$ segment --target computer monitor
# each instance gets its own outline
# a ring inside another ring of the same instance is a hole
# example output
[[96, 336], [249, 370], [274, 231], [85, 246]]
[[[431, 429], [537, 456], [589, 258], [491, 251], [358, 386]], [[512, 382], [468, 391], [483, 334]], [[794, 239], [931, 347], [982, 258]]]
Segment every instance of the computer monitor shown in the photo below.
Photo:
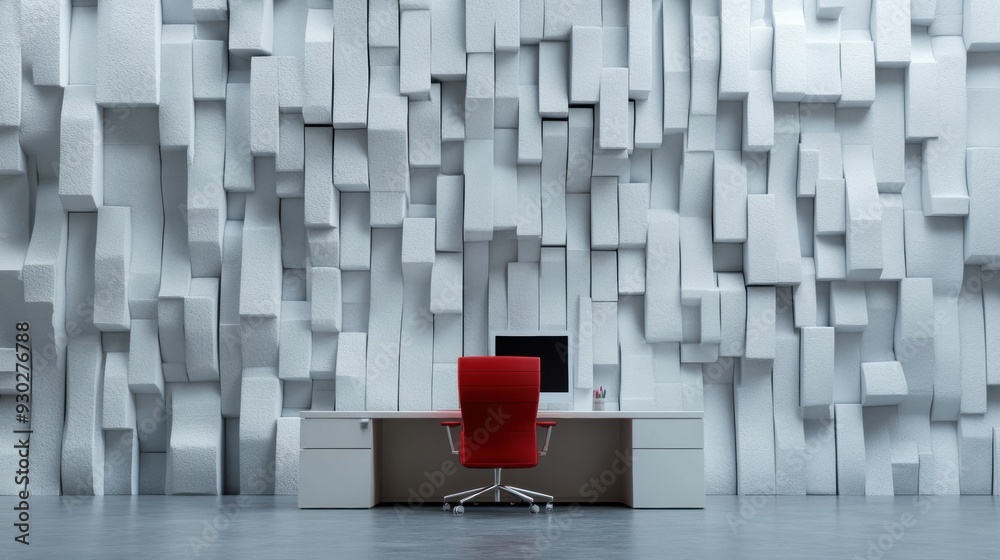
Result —
[[572, 356], [569, 331], [501, 331], [490, 333], [490, 354], [500, 356], [531, 356], [540, 358], [540, 403], [573, 403]]

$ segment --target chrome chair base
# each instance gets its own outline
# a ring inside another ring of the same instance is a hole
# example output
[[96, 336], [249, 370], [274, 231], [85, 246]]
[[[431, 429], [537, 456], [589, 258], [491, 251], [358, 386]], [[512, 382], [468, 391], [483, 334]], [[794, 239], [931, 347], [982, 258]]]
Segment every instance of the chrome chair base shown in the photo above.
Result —
[[494, 493], [494, 502], [500, 502], [501, 491], [528, 503], [532, 513], [537, 513], [539, 509], [534, 500], [544, 500], [546, 504], [546, 512], [551, 512], [553, 508], [553, 496], [501, 483], [501, 468], [494, 468], [494, 481], [493, 485], [463, 491], [445, 496], [444, 501], [444, 511], [450, 509], [448, 502], [460, 497], [458, 506], [454, 509], [456, 514], [461, 514], [464, 510], [464, 504], [468, 501], [472, 500], [490, 492]]

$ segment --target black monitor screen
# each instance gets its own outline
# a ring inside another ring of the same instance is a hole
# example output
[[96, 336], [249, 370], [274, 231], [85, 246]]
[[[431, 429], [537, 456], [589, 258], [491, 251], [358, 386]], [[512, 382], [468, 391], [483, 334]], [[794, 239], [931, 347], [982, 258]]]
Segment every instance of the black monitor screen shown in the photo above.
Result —
[[541, 370], [540, 387], [540, 392], [564, 393], [569, 391], [568, 351], [568, 337], [564, 335], [560, 336], [511, 336], [497, 335], [495, 341], [495, 356], [520, 356], [539, 357]]

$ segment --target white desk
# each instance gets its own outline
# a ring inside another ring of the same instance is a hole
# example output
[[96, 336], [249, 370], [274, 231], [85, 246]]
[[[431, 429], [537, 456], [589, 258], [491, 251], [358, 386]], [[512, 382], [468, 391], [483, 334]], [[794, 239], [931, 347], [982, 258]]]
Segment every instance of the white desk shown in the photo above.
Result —
[[[703, 412], [555, 412], [539, 411], [538, 420], [557, 420], [548, 455], [541, 457], [536, 468], [504, 470], [505, 483], [554, 495], [557, 502], [621, 502], [635, 508], [703, 508], [705, 503]], [[444, 495], [492, 483], [492, 473], [486, 469], [466, 469], [450, 451], [441, 420], [460, 419], [460, 411], [407, 412], [347, 411], [305, 411], [300, 413], [299, 508], [370, 508], [380, 502], [440, 503]]]

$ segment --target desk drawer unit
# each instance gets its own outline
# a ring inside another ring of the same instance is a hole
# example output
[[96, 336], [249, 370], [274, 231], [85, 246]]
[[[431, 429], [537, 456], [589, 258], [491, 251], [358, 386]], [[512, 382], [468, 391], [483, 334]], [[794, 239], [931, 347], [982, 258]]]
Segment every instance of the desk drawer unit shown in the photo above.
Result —
[[305, 449], [371, 449], [373, 445], [374, 422], [355, 419], [317, 419], [311, 418], [302, 420], [300, 431], [300, 448]]
[[299, 508], [371, 508], [379, 501], [377, 433], [378, 422], [365, 419], [351, 418], [343, 419], [305, 418], [300, 423]]
[[704, 456], [703, 419], [634, 419], [631, 426], [629, 444], [632, 454], [632, 478], [633, 488], [630, 505], [635, 508], [705, 508]]

